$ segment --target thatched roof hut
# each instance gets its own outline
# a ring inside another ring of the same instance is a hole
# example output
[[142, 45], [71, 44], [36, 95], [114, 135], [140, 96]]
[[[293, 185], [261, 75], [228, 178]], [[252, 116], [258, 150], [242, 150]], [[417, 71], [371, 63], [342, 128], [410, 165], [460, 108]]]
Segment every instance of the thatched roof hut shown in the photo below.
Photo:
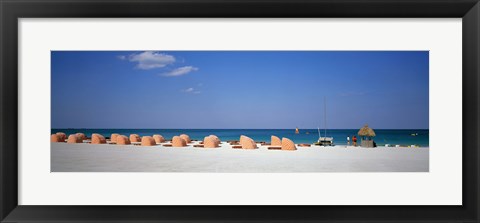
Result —
[[358, 132], [359, 137], [360, 136], [375, 137], [376, 135], [373, 129], [369, 128], [368, 125], [365, 125], [365, 126], [361, 128]]

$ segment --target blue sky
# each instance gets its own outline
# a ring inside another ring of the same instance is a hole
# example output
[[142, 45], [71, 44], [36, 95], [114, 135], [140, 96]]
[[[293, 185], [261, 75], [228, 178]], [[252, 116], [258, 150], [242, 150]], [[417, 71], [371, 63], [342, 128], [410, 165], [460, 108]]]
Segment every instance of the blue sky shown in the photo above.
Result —
[[348, 128], [358, 129], [367, 123], [375, 129], [407, 129], [412, 128], [429, 129], [429, 51], [139, 51], [51, 51], [52, 82], [51, 112], [52, 128], [230, 128], [236, 129], [249, 128], [312, 128], [323, 127], [324, 96], [327, 100], [327, 127], [339, 129]]

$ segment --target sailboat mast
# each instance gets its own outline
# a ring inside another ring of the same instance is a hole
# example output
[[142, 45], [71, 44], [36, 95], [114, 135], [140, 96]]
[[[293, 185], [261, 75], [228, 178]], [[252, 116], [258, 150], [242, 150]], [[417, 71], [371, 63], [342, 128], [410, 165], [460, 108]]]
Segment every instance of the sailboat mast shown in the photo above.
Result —
[[324, 133], [325, 131], [325, 137], [327, 137], [327, 128], [326, 113], [326, 96], [324, 96], [324, 118], [325, 128]]

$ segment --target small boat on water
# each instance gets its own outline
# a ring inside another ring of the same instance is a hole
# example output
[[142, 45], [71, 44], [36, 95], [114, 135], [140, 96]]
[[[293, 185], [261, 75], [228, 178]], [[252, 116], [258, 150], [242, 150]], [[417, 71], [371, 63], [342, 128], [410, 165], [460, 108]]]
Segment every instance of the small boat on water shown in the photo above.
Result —
[[324, 120], [325, 126], [324, 133], [325, 133], [324, 137], [321, 137], [320, 129], [318, 128], [319, 139], [318, 139], [316, 143], [314, 143], [315, 145], [324, 146], [333, 146], [334, 144], [334, 138], [332, 137], [328, 137], [327, 134], [327, 130], [326, 113], [326, 98], [324, 98]]
[[298, 126], [295, 131], [295, 134], [299, 134], [299, 131]]
[[318, 141], [314, 144], [316, 145], [323, 146], [333, 146], [334, 144], [334, 142], [333, 137], [319, 137]]

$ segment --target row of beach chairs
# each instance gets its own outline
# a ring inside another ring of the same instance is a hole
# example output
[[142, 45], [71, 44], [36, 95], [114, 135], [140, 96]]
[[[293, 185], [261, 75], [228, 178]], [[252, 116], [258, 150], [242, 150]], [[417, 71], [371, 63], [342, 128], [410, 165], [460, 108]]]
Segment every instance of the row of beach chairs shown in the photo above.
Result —
[[[145, 136], [141, 137], [137, 134], [130, 134], [129, 137], [120, 134], [112, 133], [109, 139], [105, 138], [103, 135], [94, 133], [89, 139], [85, 134], [81, 133], [72, 134], [67, 137], [65, 133], [59, 132], [51, 135], [51, 142], [81, 143], [102, 144], [131, 145], [150, 146], [161, 145], [165, 147], [185, 147], [193, 142], [188, 135], [182, 134], [178, 136], [174, 136], [170, 141], [166, 140], [162, 135], [156, 134], [152, 136]], [[235, 149], [257, 149], [259, 144], [262, 146], [266, 146], [270, 150], [297, 150], [295, 143], [291, 140], [287, 138], [281, 138], [271, 135], [271, 143], [261, 142], [256, 142], [247, 136], [241, 135], [239, 140], [226, 141]], [[208, 148], [216, 148], [220, 146], [221, 142], [217, 136], [213, 135], [205, 136], [203, 141], [193, 145], [193, 147]], [[301, 147], [310, 147], [310, 144], [297, 144]]]

